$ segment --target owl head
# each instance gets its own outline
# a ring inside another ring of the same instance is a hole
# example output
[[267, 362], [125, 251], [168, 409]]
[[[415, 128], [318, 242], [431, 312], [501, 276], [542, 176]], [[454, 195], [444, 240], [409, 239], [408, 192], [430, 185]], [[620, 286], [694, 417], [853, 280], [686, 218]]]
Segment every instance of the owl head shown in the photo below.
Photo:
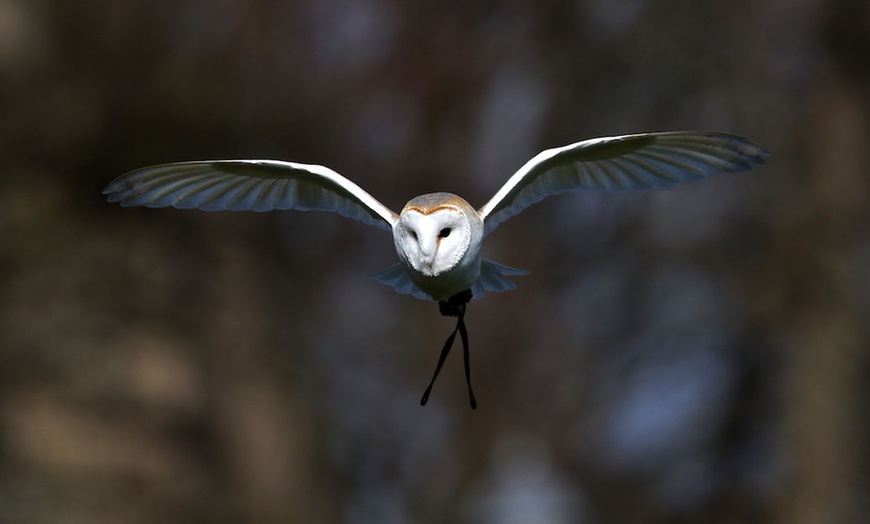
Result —
[[483, 233], [483, 224], [479, 214], [467, 201], [454, 194], [441, 192], [421, 195], [409, 201], [402, 210], [394, 227], [394, 240], [397, 252], [400, 258], [407, 266], [425, 277], [436, 277], [452, 270], [466, 261], [473, 261], [478, 256]]

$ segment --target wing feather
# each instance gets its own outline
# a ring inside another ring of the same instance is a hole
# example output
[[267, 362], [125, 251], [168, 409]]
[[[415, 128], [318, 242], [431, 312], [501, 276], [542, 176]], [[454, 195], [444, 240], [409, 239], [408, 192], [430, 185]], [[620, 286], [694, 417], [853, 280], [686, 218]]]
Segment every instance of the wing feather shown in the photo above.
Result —
[[324, 166], [267, 160], [224, 160], [218, 161], [185, 162], [159, 165], [134, 170], [114, 180], [103, 191], [109, 202], [116, 202], [124, 206], [196, 208], [208, 211], [230, 210], [235, 211], [250, 210], [257, 211], [280, 210], [320, 210], [332, 212], [389, 230], [396, 221], [398, 216], [353, 182]]
[[726, 133], [681, 131], [677, 132], [650, 133], [596, 138], [541, 152], [526, 163], [506, 183], [479, 211], [484, 220], [486, 233], [491, 232], [496, 226], [547, 196], [569, 191], [594, 190], [623, 191], [667, 188], [720, 173], [746, 171], [764, 163], [764, 157], [769, 154], [763, 147], [746, 138]]

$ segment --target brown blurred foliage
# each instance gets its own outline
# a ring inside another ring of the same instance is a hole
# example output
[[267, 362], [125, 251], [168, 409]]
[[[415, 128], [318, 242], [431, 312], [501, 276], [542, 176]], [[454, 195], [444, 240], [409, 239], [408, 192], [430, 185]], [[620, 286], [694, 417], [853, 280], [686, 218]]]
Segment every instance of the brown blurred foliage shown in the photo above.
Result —
[[[868, 354], [870, 307], [870, 8], [863, 0], [720, 2], [617, 0], [466, 2], [199, 0], [0, 0], [0, 395], [0, 521], [53, 523], [332, 522], [618, 523], [641, 522], [849, 523], [870, 521]], [[425, 409], [417, 404], [450, 324], [432, 304], [396, 294], [366, 277], [395, 261], [389, 234], [322, 213], [220, 213], [122, 208], [106, 204], [99, 191], [110, 179], [138, 166], [180, 160], [263, 157], [325, 164], [350, 177], [396, 210], [417, 193], [448, 189], [481, 205], [517, 167], [541, 149], [599, 135], [668, 129], [710, 129], [749, 135], [773, 152], [768, 165], [750, 174], [724, 176], [671, 191], [627, 195], [575, 194], [550, 198], [498, 228], [485, 247], [488, 258], [532, 271], [513, 292], [483, 297], [469, 309], [473, 370], [480, 409], [468, 410], [458, 356], [450, 360]]]

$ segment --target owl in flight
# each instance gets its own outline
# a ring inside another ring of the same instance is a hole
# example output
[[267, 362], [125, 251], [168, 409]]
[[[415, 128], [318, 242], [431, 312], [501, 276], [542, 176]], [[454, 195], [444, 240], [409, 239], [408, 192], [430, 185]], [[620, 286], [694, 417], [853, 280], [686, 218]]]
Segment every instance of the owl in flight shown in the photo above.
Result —
[[624, 191], [668, 188], [719, 173], [747, 171], [763, 163], [768, 151], [750, 139], [726, 133], [677, 131], [594, 138], [540, 152], [514, 173], [486, 204], [477, 209], [455, 194], [443, 192], [424, 194], [411, 199], [397, 215], [352, 181], [324, 166], [269, 160], [224, 160], [171, 163], [138, 169], [118, 177], [103, 190], [109, 201], [126, 206], [193, 208], [209, 211], [327, 210], [392, 232], [399, 262], [372, 277], [394, 288], [397, 292], [438, 301], [442, 315], [458, 317], [457, 326], [444, 344], [434, 375], [420, 402], [424, 405], [458, 331], [463, 342], [466, 378], [472, 409], [477, 405], [471, 388], [467, 333], [464, 323], [465, 306], [473, 296], [482, 296], [485, 291], [505, 291], [517, 287], [508, 277], [527, 273], [480, 257], [483, 239], [503, 222], [547, 196], [569, 191], [592, 190]]

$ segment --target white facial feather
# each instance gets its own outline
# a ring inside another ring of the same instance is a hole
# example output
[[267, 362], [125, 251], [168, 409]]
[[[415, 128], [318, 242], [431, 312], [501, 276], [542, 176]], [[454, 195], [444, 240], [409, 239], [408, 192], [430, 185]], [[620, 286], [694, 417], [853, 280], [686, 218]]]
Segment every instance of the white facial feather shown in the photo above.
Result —
[[462, 213], [452, 208], [441, 208], [429, 214], [424, 214], [414, 210], [405, 211], [400, 215], [395, 234], [398, 254], [411, 268], [427, 277], [435, 277], [453, 268], [466, 252], [470, 236], [470, 226]]

